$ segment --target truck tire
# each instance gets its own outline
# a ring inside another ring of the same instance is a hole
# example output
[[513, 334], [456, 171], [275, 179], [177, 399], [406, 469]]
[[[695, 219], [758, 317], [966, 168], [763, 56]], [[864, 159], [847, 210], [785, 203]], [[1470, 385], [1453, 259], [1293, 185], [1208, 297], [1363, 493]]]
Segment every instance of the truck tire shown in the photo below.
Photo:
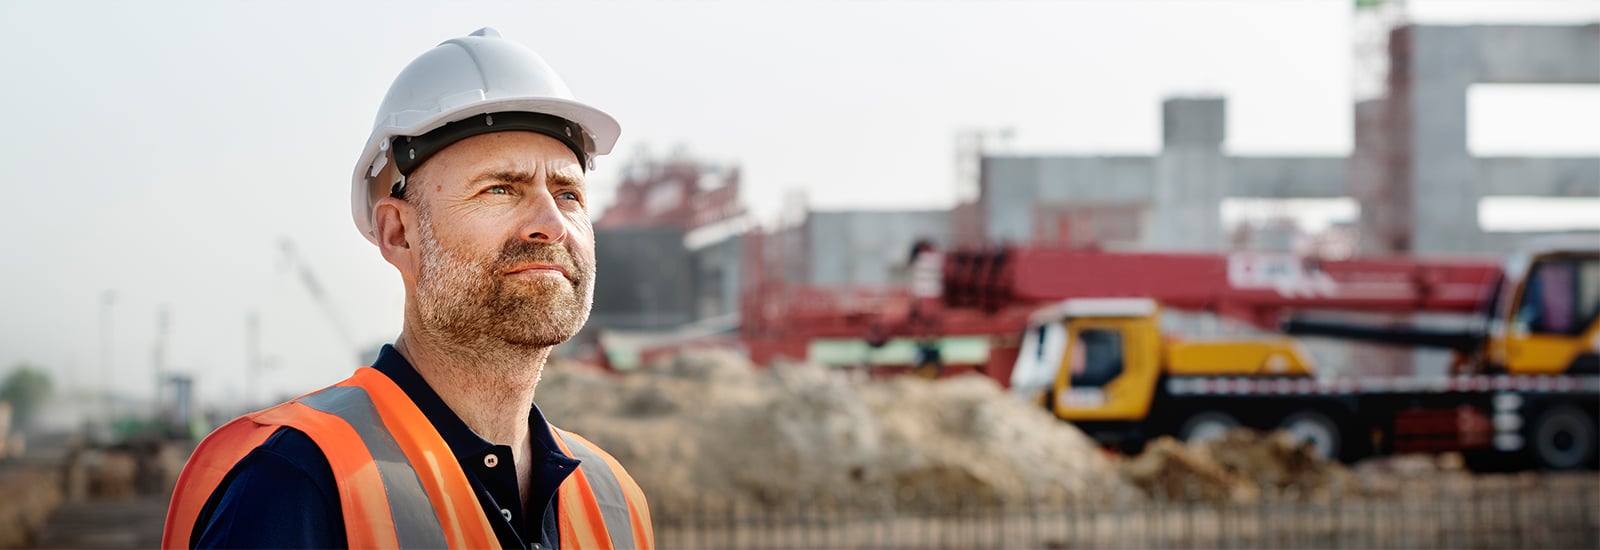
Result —
[[1529, 448], [1535, 461], [1541, 468], [1553, 470], [1568, 470], [1588, 467], [1595, 458], [1597, 446], [1596, 421], [1583, 410], [1569, 403], [1561, 403], [1542, 411], [1533, 422], [1530, 434]]
[[1302, 410], [1289, 415], [1279, 424], [1279, 428], [1289, 432], [1296, 442], [1306, 442], [1311, 444], [1311, 454], [1321, 460], [1341, 460], [1343, 449], [1341, 433], [1338, 425], [1325, 414], [1312, 410]]
[[1184, 442], [1202, 442], [1220, 439], [1226, 432], [1241, 425], [1233, 416], [1221, 411], [1213, 410], [1206, 410], [1191, 415], [1181, 426], [1177, 432], [1177, 437]]

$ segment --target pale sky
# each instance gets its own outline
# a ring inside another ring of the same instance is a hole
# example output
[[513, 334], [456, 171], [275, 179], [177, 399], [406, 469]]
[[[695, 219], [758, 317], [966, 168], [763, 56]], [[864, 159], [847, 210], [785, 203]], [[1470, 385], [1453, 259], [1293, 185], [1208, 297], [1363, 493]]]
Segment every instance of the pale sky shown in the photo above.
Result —
[[[196, 376], [203, 401], [242, 397], [247, 311], [261, 312], [263, 352], [278, 365], [263, 378], [269, 394], [304, 392], [343, 377], [355, 366], [333, 327], [282, 259], [277, 242], [291, 238], [314, 269], [350, 330], [363, 345], [390, 340], [399, 330], [403, 297], [398, 276], [354, 229], [349, 216], [349, 175], [390, 79], [412, 58], [445, 39], [488, 25], [540, 52], [582, 100], [612, 112], [624, 125], [615, 155], [601, 158], [590, 180], [602, 209], [628, 159], [644, 147], [660, 155], [682, 146], [698, 158], [742, 166], [749, 204], [770, 219], [787, 189], [803, 188], [814, 206], [829, 208], [946, 207], [954, 199], [954, 133], [963, 128], [1012, 128], [1014, 152], [1151, 153], [1159, 147], [1159, 101], [1174, 94], [1220, 94], [1228, 97], [1228, 150], [1242, 154], [1346, 154], [1350, 146], [1350, 0], [1222, 2], [508, 2], [0, 2], [0, 98], [9, 130], [0, 134], [0, 253], [0, 374], [21, 360], [45, 365], [65, 384], [149, 395], [157, 310], [170, 307], [169, 365]], [[1413, 20], [1444, 23], [1600, 21], [1600, 1], [1492, 2], [1412, 1]], [[102, 362], [101, 297], [110, 290], [111, 365]], [[1583, 144], [1588, 134], [1568, 117], [1545, 117]], [[1600, 102], [1590, 86], [1575, 104], [1600, 114]], [[1570, 142], [1535, 147], [1569, 154]]]

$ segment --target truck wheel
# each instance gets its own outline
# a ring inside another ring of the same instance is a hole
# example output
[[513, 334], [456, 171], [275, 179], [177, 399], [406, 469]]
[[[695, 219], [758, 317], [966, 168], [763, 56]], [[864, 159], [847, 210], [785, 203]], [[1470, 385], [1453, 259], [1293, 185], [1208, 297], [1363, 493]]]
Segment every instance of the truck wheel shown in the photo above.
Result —
[[1533, 423], [1531, 447], [1534, 458], [1543, 469], [1564, 470], [1583, 468], [1593, 460], [1597, 447], [1595, 421], [1582, 410], [1570, 404], [1560, 404], [1541, 412]]
[[1200, 412], [1190, 416], [1182, 425], [1177, 433], [1178, 439], [1190, 443], [1211, 441], [1222, 438], [1226, 432], [1241, 425], [1234, 417], [1221, 411], [1210, 410]]
[[1310, 443], [1311, 447], [1311, 455], [1322, 460], [1339, 460], [1342, 451], [1340, 431], [1337, 425], [1325, 414], [1311, 410], [1301, 410], [1287, 417], [1278, 426], [1287, 432], [1298, 442]]

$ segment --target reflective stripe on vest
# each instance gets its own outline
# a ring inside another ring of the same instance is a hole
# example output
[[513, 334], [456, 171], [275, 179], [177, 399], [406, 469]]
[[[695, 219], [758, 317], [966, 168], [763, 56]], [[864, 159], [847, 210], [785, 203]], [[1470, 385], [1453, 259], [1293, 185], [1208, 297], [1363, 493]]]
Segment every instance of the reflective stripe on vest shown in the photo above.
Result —
[[359, 386], [332, 386], [298, 400], [313, 409], [339, 417], [354, 429], [371, 455], [382, 481], [398, 544], [403, 548], [442, 548], [447, 546], [442, 527], [417, 473], [392, 435], [384, 426], [368, 393]]
[[599, 507], [606, 532], [613, 548], [619, 550], [633, 550], [635, 546], [632, 531], [632, 521], [627, 501], [620, 484], [605, 460], [587, 445], [573, 437], [563, 430], [557, 429], [555, 431], [563, 440], [573, 457], [581, 461], [579, 469], [586, 477], [595, 500]]
[[[578, 548], [655, 548], [654, 535], [646, 498], [638, 485], [616, 460], [582, 436], [550, 426], [551, 433], [556, 435], [555, 442], [567, 456], [576, 458], [583, 455], [583, 462], [558, 489], [561, 512], [558, 521], [563, 546]], [[599, 496], [609, 491], [600, 489], [597, 478], [585, 473], [602, 471], [619, 487], [629, 522], [616, 526], [617, 515], [610, 514], [599, 504], [603, 501], [614, 503], [619, 499]]]
[[[327, 458], [337, 481], [347, 541], [351, 547], [420, 547], [483, 548], [499, 547], [490, 520], [451, 450], [424, 415], [396, 384], [374, 369], [362, 368], [345, 381], [290, 402], [238, 418], [218, 429], [201, 442], [180, 475], [166, 521], [163, 547], [192, 548], [201, 510], [226, 475], [245, 456], [282, 427], [292, 427], [311, 437]], [[563, 452], [584, 462], [560, 487], [558, 518], [563, 548], [654, 548], [654, 539], [646, 501], [638, 486], [616, 461], [582, 438], [550, 426]]]

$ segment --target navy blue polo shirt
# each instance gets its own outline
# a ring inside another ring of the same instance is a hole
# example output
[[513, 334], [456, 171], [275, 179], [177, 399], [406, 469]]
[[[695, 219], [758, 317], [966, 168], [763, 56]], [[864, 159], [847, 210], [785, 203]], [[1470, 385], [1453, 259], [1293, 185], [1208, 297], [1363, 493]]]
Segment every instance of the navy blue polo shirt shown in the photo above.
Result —
[[[335, 548], [348, 546], [337, 488], [327, 457], [306, 434], [291, 428], [281, 428], [234, 466], [208, 500], [197, 521], [191, 541], [199, 548]], [[528, 414], [533, 450], [529, 511], [522, 507], [511, 446], [490, 444], [470, 429], [443, 401], [400, 353], [386, 344], [372, 366], [396, 383], [425, 415], [456, 456], [503, 548], [558, 548], [556, 489], [580, 463], [562, 453], [537, 406]]]

